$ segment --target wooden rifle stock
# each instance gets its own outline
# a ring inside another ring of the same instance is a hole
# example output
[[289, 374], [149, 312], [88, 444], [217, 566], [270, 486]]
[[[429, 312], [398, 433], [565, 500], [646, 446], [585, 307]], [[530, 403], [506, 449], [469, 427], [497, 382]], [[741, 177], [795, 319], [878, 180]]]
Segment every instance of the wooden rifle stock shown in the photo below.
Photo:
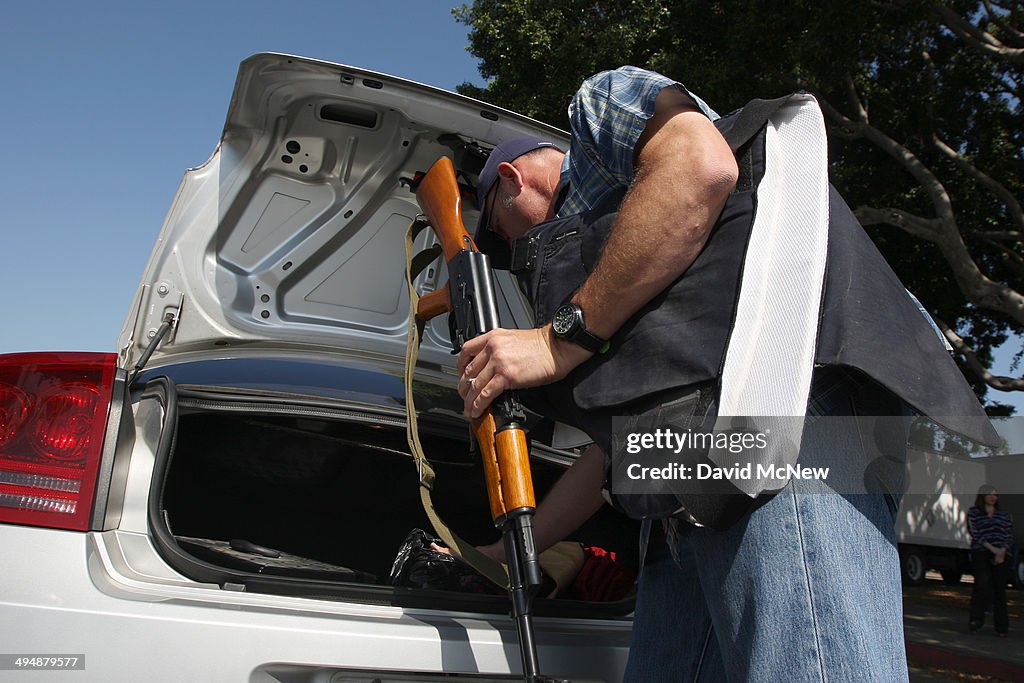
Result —
[[445, 261], [449, 262], [461, 251], [465, 249], [476, 250], [476, 246], [464, 227], [461, 210], [461, 194], [451, 160], [443, 156], [436, 162], [422, 179], [416, 191], [416, 199], [438, 238], [444, 254]]

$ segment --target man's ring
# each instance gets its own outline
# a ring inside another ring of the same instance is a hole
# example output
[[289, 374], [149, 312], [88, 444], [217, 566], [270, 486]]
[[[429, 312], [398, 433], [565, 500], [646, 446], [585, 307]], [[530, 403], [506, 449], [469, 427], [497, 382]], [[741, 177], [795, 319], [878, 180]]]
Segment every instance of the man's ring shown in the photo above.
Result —
[[466, 383], [468, 387], [473, 387], [474, 379], [476, 379], [471, 377], [466, 379]]

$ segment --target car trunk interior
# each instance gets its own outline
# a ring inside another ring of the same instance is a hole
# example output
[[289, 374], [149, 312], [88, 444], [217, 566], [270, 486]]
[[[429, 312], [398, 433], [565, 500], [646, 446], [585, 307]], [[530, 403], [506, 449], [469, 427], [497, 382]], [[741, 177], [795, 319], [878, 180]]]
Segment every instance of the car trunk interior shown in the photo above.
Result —
[[[388, 577], [399, 550], [411, 529], [432, 530], [420, 502], [415, 461], [409, 453], [402, 419], [353, 419], [353, 414], [239, 408], [182, 398], [178, 403], [175, 436], [167, 455], [158, 459], [152, 512], [158, 547], [176, 570], [195, 580], [217, 583], [230, 589], [413, 606], [467, 609], [495, 612], [507, 611], [507, 599], [501, 595], [460, 594], [453, 590], [391, 587]], [[424, 448], [437, 473], [432, 499], [442, 517], [457, 534], [475, 545], [499, 540], [491, 520], [478, 452], [469, 450], [468, 431], [449, 425], [441, 436], [427, 419], [420, 426]], [[638, 525], [606, 508], [575, 533], [571, 540], [617, 553], [617, 563], [628, 573], [636, 568]], [[632, 611], [632, 591], [623, 598], [538, 599], [537, 613], [613, 617]], [[565, 464], [535, 448], [532, 469], [538, 501], [564, 470]]]

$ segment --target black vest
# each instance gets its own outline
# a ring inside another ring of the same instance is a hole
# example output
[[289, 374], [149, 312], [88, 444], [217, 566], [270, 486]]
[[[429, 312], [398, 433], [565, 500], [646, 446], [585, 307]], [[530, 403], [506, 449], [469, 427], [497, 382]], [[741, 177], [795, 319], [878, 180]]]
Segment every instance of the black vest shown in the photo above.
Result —
[[[608, 353], [594, 356], [556, 385], [540, 392], [563, 398], [569, 390], [577, 406], [585, 411], [628, 411], [628, 405], [668, 390], [714, 381], [720, 376], [735, 312], [746, 249], [754, 219], [757, 185], [765, 170], [764, 128], [737, 151], [741, 175], [704, 248], [688, 270], [615, 332]], [[991, 445], [1000, 443], [973, 392], [930, 325], [835, 189], [830, 187], [830, 215], [825, 282], [815, 361], [817, 365], [846, 366], [860, 371], [917, 410], [958, 433]], [[571, 297], [595, 266], [616, 215], [601, 209], [540, 224], [514, 243], [512, 269], [533, 306], [536, 325], [549, 322], [556, 308]], [[735, 114], [715, 122], [727, 139]]]

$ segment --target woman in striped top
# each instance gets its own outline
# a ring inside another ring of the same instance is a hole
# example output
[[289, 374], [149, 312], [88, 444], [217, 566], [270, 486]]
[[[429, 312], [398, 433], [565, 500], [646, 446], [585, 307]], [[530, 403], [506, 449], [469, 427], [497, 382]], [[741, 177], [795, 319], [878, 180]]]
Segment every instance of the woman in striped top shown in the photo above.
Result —
[[974, 588], [971, 596], [969, 630], [972, 634], [983, 626], [985, 610], [991, 606], [996, 633], [1003, 638], [1007, 635], [1008, 625], [1006, 590], [1008, 579], [1009, 549], [1013, 542], [1011, 515], [999, 508], [998, 494], [994, 487], [985, 484], [979, 489], [974, 505], [968, 512], [968, 530], [971, 537], [971, 558], [974, 576]]

